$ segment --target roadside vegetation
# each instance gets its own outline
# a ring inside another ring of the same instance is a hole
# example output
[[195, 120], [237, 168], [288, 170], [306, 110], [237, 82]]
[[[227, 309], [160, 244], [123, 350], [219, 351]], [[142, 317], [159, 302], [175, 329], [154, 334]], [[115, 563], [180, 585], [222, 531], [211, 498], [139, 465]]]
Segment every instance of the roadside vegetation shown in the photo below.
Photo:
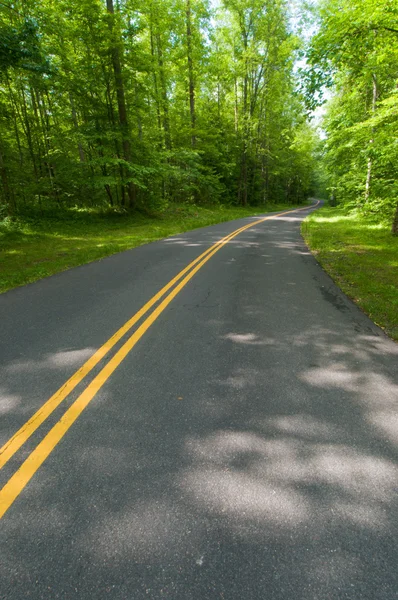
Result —
[[302, 71], [303, 85], [309, 110], [321, 105], [325, 95], [330, 97], [325, 106], [322, 124], [323, 140], [319, 148], [320, 166], [323, 189], [319, 193], [329, 198], [329, 205], [311, 215], [303, 224], [303, 235], [318, 260], [343, 290], [379, 325], [394, 339], [398, 341], [398, 146], [397, 142], [398, 120], [398, 5], [388, 0], [324, 0], [316, 5], [313, 14], [316, 33], [309, 42], [306, 53], [308, 66]]
[[0, 290], [4, 290], [125, 249], [186, 230], [261, 212], [267, 204], [272, 211], [278, 204], [290, 207], [304, 203], [314, 191], [313, 165], [317, 135], [309, 123], [294, 67], [301, 45], [299, 34], [291, 27], [292, 8], [286, 0], [247, 0], [215, 2], [208, 0], [138, 0], [133, 3], [120, 0], [6, 1], [0, 4]]
[[332, 97], [327, 103], [322, 125], [324, 137], [321, 154], [324, 180], [333, 203], [356, 210], [359, 219], [368, 218], [370, 224], [388, 222], [392, 235], [398, 235], [398, 146], [397, 142], [398, 116], [398, 4], [389, 0], [321, 0], [316, 13], [317, 32], [310, 41], [307, 51], [307, 71], [302, 75], [309, 109], [321, 104], [324, 91], [328, 88]]
[[[190, 229], [263, 211], [258, 207], [297, 206], [311, 196], [329, 197], [332, 206], [311, 216], [304, 234], [324, 266], [369, 315], [396, 338], [396, 260], [398, 228], [398, 8], [392, 0], [319, 0], [291, 3], [286, 0], [158, 0], [83, 0], [52, 0], [0, 2], [0, 291], [147, 242]], [[317, 127], [309, 118], [327, 97], [322, 123]]]
[[361, 211], [348, 209], [343, 207], [325, 207], [314, 212], [303, 222], [302, 233], [311, 250], [319, 262], [346, 294], [377, 324], [384, 329], [389, 336], [398, 341], [398, 237], [391, 235], [389, 222], [365, 216]]
[[184, 231], [265, 212], [292, 208], [292, 205], [276, 205], [265, 207], [242, 207], [173, 205], [169, 209], [151, 216], [107, 211], [55, 211], [39, 216], [34, 213], [14, 220], [5, 219], [0, 224], [0, 293], [10, 289], [94, 260]]

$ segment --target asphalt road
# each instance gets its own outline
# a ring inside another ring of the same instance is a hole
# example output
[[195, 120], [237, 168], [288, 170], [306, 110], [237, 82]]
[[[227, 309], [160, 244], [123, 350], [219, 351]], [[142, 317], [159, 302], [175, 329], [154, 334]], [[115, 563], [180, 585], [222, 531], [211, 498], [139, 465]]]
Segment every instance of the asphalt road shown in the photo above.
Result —
[[[186, 284], [118, 366], [6, 512], [0, 524], [0, 597], [7, 600], [38, 599], [301, 600], [398, 599], [398, 347], [340, 292], [308, 252], [298, 232], [306, 210], [269, 220], [245, 231], [223, 246]], [[181, 270], [213, 243], [254, 219], [244, 219], [186, 233], [81, 267], [0, 296], [0, 445], [5, 443], [53, 393], [122, 325]], [[125, 341], [124, 337], [20, 448], [2, 470], [0, 483], [5, 484]]]

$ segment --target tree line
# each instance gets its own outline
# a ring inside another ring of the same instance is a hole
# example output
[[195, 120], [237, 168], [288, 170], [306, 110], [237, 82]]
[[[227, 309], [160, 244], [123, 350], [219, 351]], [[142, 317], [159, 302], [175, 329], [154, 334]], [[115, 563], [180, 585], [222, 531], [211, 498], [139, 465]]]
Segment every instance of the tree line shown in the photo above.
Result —
[[245, 205], [278, 202], [299, 203], [306, 199], [313, 186], [314, 134], [306, 118], [303, 99], [299, 92], [293, 65], [301, 42], [290, 26], [288, 1], [282, 0], [223, 0], [217, 8], [208, 0], [78, 0], [2, 0], [0, 7], [0, 211], [11, 215], [28, 207], [108, 206], [126, 209], [157, 210], [172, 202], [221, 202]]
[[333, 96], [328, 105], [324, 125], [327, 137], [323, 152], [323, 162], [331, 194], [335, 201], [348, 206], [355, 207], [376, 218], [391, 221], [393, 234], [398, 234], [398, 3], [394, 0], [322, 0], [317, 8], [318, 26], [317, 34], [312, 38], [308, 51], [309, 68], [305, 72], [305, 82], [308, 102], [312, 108], [318, 103], [323, 90], [329, 88], [333, 89]]

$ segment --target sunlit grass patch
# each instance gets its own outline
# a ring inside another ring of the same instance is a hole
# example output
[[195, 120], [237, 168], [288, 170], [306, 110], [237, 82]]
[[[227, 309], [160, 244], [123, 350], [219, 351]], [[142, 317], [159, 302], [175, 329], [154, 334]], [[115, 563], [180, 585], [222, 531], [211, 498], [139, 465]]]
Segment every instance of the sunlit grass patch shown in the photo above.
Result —
[[390, 226], [365, 217], [358, 211], [352, 212], [339, 208], [325, 207], [313, 213], [303, 222], [302, 233], [311, 250], [321, 264], [347, 295], [353, 299], [370, 317], [373, 321], [383, 328], [393, 339], [398, 340], [398, 238], [391, 235]]
[[76, 266], [80, 265], [150, 242], [193, 229], [271, 211], [285, 210], [293, 207], [284, 205], [249, 208], [217, 206], [207, 207], [185, 205], [172, 207], [160, 214], [150, 216], [121, 214], [101, 214], [85, 211], [67, 213], [56, 218], [47, 218], [37, 217], [0, 225], [0, 292], [16, 287]]

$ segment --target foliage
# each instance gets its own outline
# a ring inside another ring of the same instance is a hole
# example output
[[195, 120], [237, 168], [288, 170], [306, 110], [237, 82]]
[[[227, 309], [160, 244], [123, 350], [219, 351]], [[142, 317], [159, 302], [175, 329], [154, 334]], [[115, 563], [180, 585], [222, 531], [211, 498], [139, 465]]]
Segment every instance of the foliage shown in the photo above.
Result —
[[362, 209], [362, 214], [375, 215], [381, 221], [393, 222], [393, 233], [398, 233], [398, 147], [396, 134], [398, 126], [398, 4], [392, 0], [322, 0], [319, 11], [319, 31], [313, 38], [308, 52], [307, 91], [309, 105], [313, 106], [315, 89], [321, 89], [322, 84], [333, 85], [334, 96], [329, 103], [324, 125], [327, 136], [324, 151], [325, 166], [328, 174], [330, 191], [340, 204]]
[[49, 207], [120, 207], [124, 209], [157, 210], [173, 202], [222, 202], [230, 204], [253, 204], [282, 201], [301, 202], [311, 193], [310, 166], [314, 147], [303, 141], [304, 109], [296, 90], [293, 63], [300, 43], [289, 27], [288, 3], [284, 0], [225, 0], [218, 9], [208, 0], [90, 0], [42, 0], [18, 0], [0, 5], [0, 200], [8, 215], [15, 215], [32, 206], [44, 212]]

